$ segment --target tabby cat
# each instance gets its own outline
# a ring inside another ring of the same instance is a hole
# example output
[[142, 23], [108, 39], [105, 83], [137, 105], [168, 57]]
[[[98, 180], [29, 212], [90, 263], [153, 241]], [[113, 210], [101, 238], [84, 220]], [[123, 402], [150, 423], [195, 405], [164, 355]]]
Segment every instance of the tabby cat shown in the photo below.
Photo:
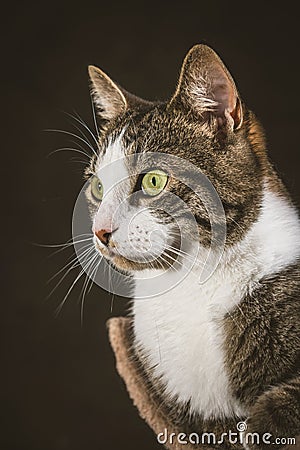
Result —
[[[135, 356], [153, 392], [160, 400], [161, 406], [178, 427], [185, 432], [224, 430], [242, 420], [246, 421], [248, 432], [269, 433], [274, 437], [292, 437], [300, 434], [300, 378], [299, 374], [300, 322], [300, 224], [297, 212], [290, 197], [268, 158], [263, 130], [256, 117], [242, 101], [232, 77], [216, 53], [206, 45], [195, 45], [184, 59], [176, 91], [168, 102], [149, 102], [128, 93], [95, 66], [89, 67], [93, 95], [100, 127], [99, 150], [86, 171], [91, 180], [86, 194], [91, 207], [95, 248], [118, 270], [136, 280], [132, 312], [132, 336]], [[197, 167], [211, 183], [221, 200], [226, 220], [226, 241], [216, 268], [204, 282], [199, 282], [201, 262], [211, 246], [212, 223], [197, 193], [174, 175], [168, 164], [168, 155], [181, 159], [180, 171], [188, 174], [189, 163]], [[196, 262], [181, 280], [164, 291], [162, 281], [156, 281], [156, 274], [164, 275], [163, 281], [179, 275], [198, 244], [199, 249]], [[160, 294], [147, 296], [143, 282], [150, 278]], [[170, 194], [182, 201], [186, 208], [173, 208], [167, 199]], [[247, 448], [269, 448], [268, 444], [261, 442], [240, 442]], [[196, 225], [196, 234], [189, 234], [189, 210]], [[160, 167], [152, 158], [152, 154], [162, 154]], [[146, 155], [147, 164], [140, 168], [138, 157]], [[182, 248], [180, 230], [184, 230], [187, 245]], [[116, 171], [112, 169], [113, 161], [121, 161]], [[155, 249], [148, 259], [149, 248]], [[283, 446], [277, 442], [272, 448]]]

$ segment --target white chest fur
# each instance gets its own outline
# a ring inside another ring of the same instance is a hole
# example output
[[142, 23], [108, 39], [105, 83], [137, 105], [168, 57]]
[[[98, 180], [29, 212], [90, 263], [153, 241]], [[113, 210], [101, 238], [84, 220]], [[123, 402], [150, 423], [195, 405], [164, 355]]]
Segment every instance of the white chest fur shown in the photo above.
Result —
[[[199, 276], [196, 268], [178, 285], [172, 290], [160, 296], [135, 300], [133, 310], [136, 342], [141, 346], [154, 370], [154, 374], [162, 379], [166, 386], [166, 394], [180, 402], [190, 402], [190, 411], [202, 414], [205, 418], [244, 415], [245, 411], [232, 396], [224, 363], [223, 340], [223, 332], [220, 321], [225, 314], [242, 300], [246, 292], [251, 292], [262, 277], [277, 272], [297, 259], [300, 254], [300, 228], [296, 212], [287, 202], [266, 191], [262, 211], [259, 219], [254, 225], [242, 242], [223, 255], [221, 262], [211, 278], [202, 285], [198, 284]], [[140, 295], [141, 284], [137, 280], [136, 289], [136, 298]]]

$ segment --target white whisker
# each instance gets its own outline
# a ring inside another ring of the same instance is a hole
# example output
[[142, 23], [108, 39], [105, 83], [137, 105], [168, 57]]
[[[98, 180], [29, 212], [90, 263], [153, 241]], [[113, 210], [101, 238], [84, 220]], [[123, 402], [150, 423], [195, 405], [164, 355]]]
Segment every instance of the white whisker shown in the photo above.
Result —
[[[81, 265], [81, 264], [78, 260], [77, 256], [70, 262], [72, 263], [73, 261], [73, 265], [70, 266], [67, 271], [62, 277], [60, 280], [51, 291], [46, 298], [48, 299], [55, 291], [58, 287], [72, 270]], [[86, 258], [93, 249], [94, 251], [94, 248], [93, 247], [85, 250], [82, 255], [83, 256]], [[64, 266], [63, 269], [60, 270], [60, 272], [53, 276], [52, 279], [54, 279], [60, 273], [65, 269], [68, 267]]]
[[[96, 267], [97, 270], [98, 264], [97, 258], [98, 260], [99, 255], [95, 249], [95, 254], [91, 259], [90, 264], [86, 271], [86, 276], [81, 292], [80, 297], [81, 295], [80, 315], [81, 319], [81, 326], [83, 325], [84, 305], [84, 303], [88, 286], [89, 281], [91, 281], [91, 286], [93, 283], [93, 274]], [[95, 263], [95, 267], [93, 267], [94, 265]]]
[[[87, 264], [84, 265], [82, 264], [81, 263], [82, 269], [70, 287], [67, 292], [64, 298], [60, 304], [56, 309], [56, 314], [58, 315], [62, 309], [69, 295], [73, 289], [75, 285], [85, 272], [87, 271], [91, 264], [91, 263], [90, 259]], [[91, 249], [94, 250], [94, 249], [95, 248]]]
[[77, 112], [74, 113], [78, 116], [77, 117], [71, 114], [66, 113], [70, 116], [84, 127], [89, 133], [93, 139], [98, 149], [99, 147], [99, 142], [96, 138], [94, 134], [83, 119], [80, 116]]
[[[72, 258], [70, 262], [66, 262], [68, 263], [61, 269], [52, 276], [48, 281], [48, 283], [50, 282], [58, 276], [62, 271], [66, 269], [74, 262], [78, 260], [78, 255], [76, 255], [73, 253], [69, 259]], [[83, 246], [81, 246], [83, 247], [79, 250], [83, 252], [80, 255], [81, 257], [84, 256], [85, 252], [91, 248], [91, 244], [87, 244]], [[85, 251], [82, 251], [83, 250]]]
[[[47, 129], [44, 131], [53, 132], [62, 133], [68, 135], [69, 135], [76, 138], [87, 145], [92, 151], [93, 154], [95, 154], [95, 150], [94, 149], [89, 142], [85, 141], [82, 137], [77, 135], [74, 133], [68, 131], [57, 129]], [[89, 157], [91, 156], [89, 155], [88, 155]]]
[[[97, 152], [94, 149], [92, 144], [87, 136], [78, 126], [73, 123], [74, 128], [79, 132], [85, 141], [89, 146], [91, 148], [93, 148], [93, 152], [95, 156], [97, 156]], [[74, 116], [68, 113], [65, 114], [69, 115], [73, 120], [75, 120], [81, 124], [83, 126], [88, 129], [89, 133], [91, 131], [78, 119]], [[94, 137], [93, 135], [92, 135], [96, 143], [97, 149], [98, 147], [98, 143]]]
[[56, 153], [66, 151], [72, 151], [76, 153], [79, 153], [83, 155], [89, 159], [90, 159], [90, 155], [89, 155], [82, 151], [78, 149], [71, 147], [62, 147], [55, 150], [54, 150], [47, 155], [50, 156]]
[[97, 135], [98, 141], [100, 137], [99, 135], [99, 132], [97, 123], [95, 109], [94, 104], [91, 93], [90, 94], [90, 98], [92, 110], [93, 118], [95, 129]]

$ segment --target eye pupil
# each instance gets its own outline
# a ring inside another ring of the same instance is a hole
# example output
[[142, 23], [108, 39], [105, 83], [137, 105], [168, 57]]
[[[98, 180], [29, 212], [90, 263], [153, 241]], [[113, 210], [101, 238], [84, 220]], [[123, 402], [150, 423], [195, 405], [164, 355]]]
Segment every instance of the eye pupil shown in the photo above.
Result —
[[161, 170], [157, 169], [149, 172], [144, 175], [142, 181], [142, 191], [147, 195], [151, 196], [155, 196], [157, 195], [164, 190], [168, 180], [168, 175], [164, 172]]

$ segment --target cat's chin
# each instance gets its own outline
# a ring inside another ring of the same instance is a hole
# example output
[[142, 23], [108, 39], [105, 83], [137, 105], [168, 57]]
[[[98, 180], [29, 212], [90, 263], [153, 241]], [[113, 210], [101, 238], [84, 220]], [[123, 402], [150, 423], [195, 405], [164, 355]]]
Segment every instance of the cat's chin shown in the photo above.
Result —
[[158, 269], [162, 270], [162, 265], [155, 262], [154, 260], [150, 263], [135, 261], [130, 260], [125, 257], [124, 256], [115, 254], [114, 256], [108, 256], [108, 257], [104, 255], [106, 259], [110, 261], [116, 268], [122, 270], [122, 271], [131, 272], [141, 271], [151, 269], [153, 270]]
[[107, 260], [111, 263], [118, 269], [128, 272], [133, 272], [146, 270], [150, 269], [155, 270], [167, 269], [170, 265], [170, 263], [166, 264], [165, 268], [163, 262], [159, 262], [158, 260], [153, 260], [150, 262], [142, 262], [135, 260], [131, 260], [120, 254], [113, 248], [112, 249], [105, 247], [101, 247], [96, 245], [96, 250]]

